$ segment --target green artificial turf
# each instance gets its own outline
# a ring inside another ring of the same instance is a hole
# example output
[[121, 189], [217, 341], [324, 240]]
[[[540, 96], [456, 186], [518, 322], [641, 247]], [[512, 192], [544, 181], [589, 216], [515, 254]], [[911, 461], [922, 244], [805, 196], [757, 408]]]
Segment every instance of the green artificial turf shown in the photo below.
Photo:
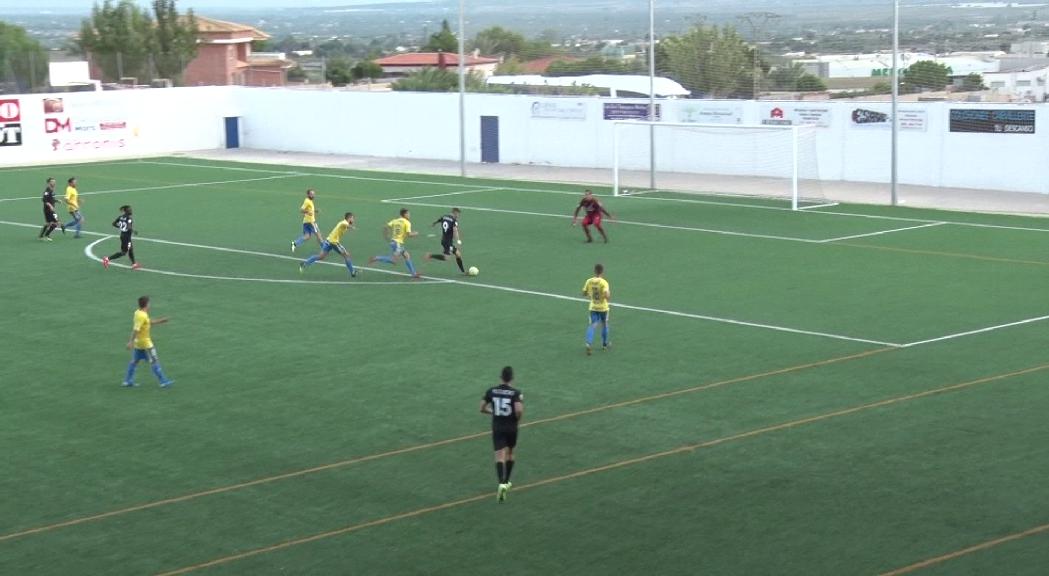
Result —
[[[0, 479], [0, 574], [13, 574], [361, 574], [878, 574], [1034, 528], [1027, 536], [922, 568], [924, 574], [1041, 574], [1049, 558], [1049, 492], [1043, 416], [1049, 408], [1049, 336], [1040, 317], [1049, 314], [1049, 223], [1040, 219], [841, 205], [798, 213], [765, 201], [665, 194], [603, 200], [618, 220], [607, 223], [612, 242], [587, 244], [569, 219], [583, 187], [168, 158], [156, 160], [0, 170], [0, 316], [4, 473]], [[477, 412], [480, 397], [506, 363], [514, 366], [528, 406], [509, 502], [497, 505], [487, 419]], [[345, 210], [357, 214], [357, 228], [343, 239], [362, 275], [351, 281], [337, 254], [300, 276], [296, 262], [317, 249], [312, 240], [291, 255], [288, 245], [301, 229], [298, 207], [306, 187], [316, 188], [320, 225], [325, 235]], [[139, 366], [137, 389], [120, 388], [135, 298], [151, 295], [154, 317], [172, 317], [152, 333], [173, 388], [161, 391], [146, 366]], [[56, 234], [51, 244], [37, 241], [42, 183], [49, 176], [80, 178], [86, 235]], [[605, 264], [613, 295], [612, 350], [584, 356], [585, 304], [578, 293], [596, 262]], [[407, 245], [425, 277], [412, 282], [401, 266], [366, 265], [368, 256], [385, 253], [381, 227], [407, 206], [419, 235]], [[482, 270], [476, 279], [459, 276], [454, 264], [423, 260], [440, 246], [429, 224], [453, 206], [461, 206], [465, 262]], [[123, 203], [134, 207], [141, 272], [97, 262], [118, 247], [111, 223]]]

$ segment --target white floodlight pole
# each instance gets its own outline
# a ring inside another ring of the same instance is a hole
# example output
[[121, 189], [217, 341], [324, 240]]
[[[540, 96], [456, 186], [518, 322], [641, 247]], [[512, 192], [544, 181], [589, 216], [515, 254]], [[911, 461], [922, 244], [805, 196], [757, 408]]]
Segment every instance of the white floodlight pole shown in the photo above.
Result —
[[891, 205], [895, 207], [898, 203], [898, 148], [899, 126], [898, 101], [899, 97], [899, 73], [898, 66], [899, 44], [900, 9], [900, 0], [894, 0], [893, 32], [891, 114], [892, 119], [891, 134]]
[[[655, 92], [655, 0], [649, 0], [649, 81], [650, 87], [649, 110], [648, 118], [650, 122], [656, 122]], [[650, 127], [650, 189], [656, 190], [656, 155], [655, 132], [655, 126], [653, 123]]]
[[465, 0], [459, 0], [459, 15], [458, 62], [459, 96], [459, 136], [460, 176], [466, 177], [465, 103], [465, 19], [464, 8]]

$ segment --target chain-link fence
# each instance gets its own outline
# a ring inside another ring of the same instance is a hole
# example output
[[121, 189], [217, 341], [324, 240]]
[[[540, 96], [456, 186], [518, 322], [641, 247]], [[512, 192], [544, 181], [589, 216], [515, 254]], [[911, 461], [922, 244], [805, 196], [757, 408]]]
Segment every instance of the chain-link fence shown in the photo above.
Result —
[[10, 94], [15, 93], [25, 93], [45, 91], [49, 84], [48, 72], [49, 68], [49, 52], [42, 50], [16, 51], [5, 50], [0, 46], [0, 93]]

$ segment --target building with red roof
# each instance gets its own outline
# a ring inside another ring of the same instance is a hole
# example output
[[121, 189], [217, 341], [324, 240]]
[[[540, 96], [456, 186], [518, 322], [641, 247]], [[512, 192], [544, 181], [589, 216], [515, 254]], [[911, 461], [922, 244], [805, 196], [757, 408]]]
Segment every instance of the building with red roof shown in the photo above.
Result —
[[[414, 52], [391, 55], [374, 61], [382, 67], [385, 75], [390, 77], [405, 76], [418, 71], [431, 68], [457, 70], [459, 63], [458, 54], [441, 52]], [[497, 58], [479, 56], [476, 52], [465, 56], [464, 65], [467, 72], [476, 72], [485, 77], [493, 75], [501, 60]]]

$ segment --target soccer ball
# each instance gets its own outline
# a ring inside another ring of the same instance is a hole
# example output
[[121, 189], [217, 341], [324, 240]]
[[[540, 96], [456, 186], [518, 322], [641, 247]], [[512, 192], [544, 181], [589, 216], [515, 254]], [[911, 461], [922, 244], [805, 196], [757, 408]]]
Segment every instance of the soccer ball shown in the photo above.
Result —
[[471, 266], [468, 270], [467, 272], [469, 276], [476, 276], [479, 274], [479, 270], [476, 266]]

